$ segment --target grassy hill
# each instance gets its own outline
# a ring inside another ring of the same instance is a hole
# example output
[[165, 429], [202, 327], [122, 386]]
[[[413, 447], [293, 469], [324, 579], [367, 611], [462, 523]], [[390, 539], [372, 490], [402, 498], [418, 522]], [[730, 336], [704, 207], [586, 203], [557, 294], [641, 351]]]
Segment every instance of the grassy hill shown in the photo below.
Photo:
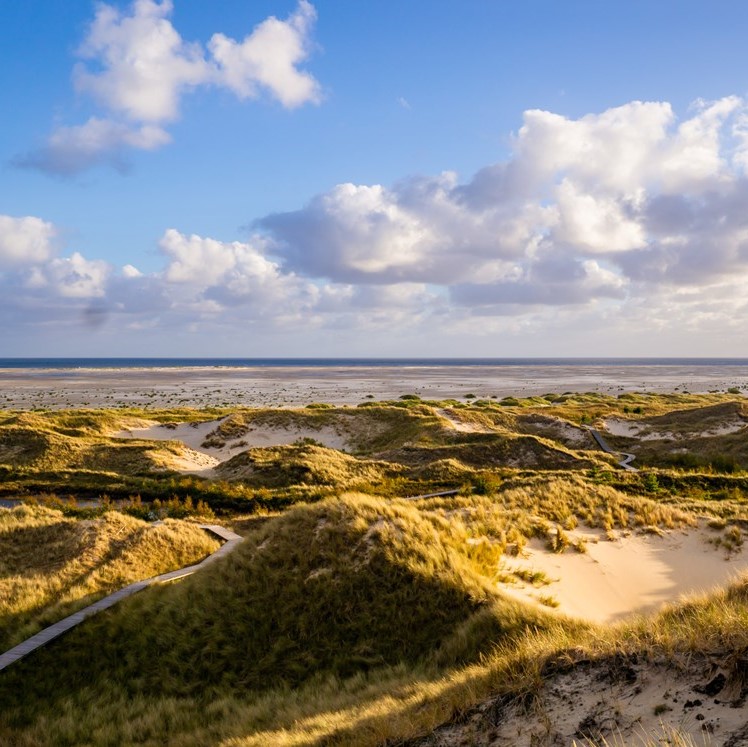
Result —
[[[451, 522], [433, 512], [424, 513], [414, 506], [355, 494], [294, 509], [250, 532], [236, 552], [176, 585], [150, 589], [91, 620], [65, 637], [0, 675], [0, 699], [7, 707], [0, 719], [0, 736], [20, 734], [48, 706], [87, 701], [76, 736], [57, 734], [61, 744], [81, 737], [84, 729], [97, 730], [101, 718], [111, 719], [109, 698], [118, 691], [164, 704], [173, 698], [201, 699], [273, 691], [310, 682], [324, 683], [379, 672], [403, 671], [402, 667], [441, 667], [470, 660], [500, 641], [558, 624], [547, 614], [501, 597], [489, 580], [501, 548], [471, 554], [465, 524]], [[117, 721], [129, 720], [131, 713], [123, 713]]]
[[380, 480], [385, 477], [394, 476], [405, 471], [396, 465], [368, 460], [361, 460], [338, 451], [313, 444], [249, 449], [218, 465], [215, 470], [216, 476], [229, 480], [240, 480], [249, 485], [260, 487], [284, 487], [301, 484], [306, 485], [326, 485], [341, 488], [348, 488], [356, 484]]
[[112, 511], [92, 520], [78, 520], [65, 517], [60, 511], [39, 506], [20, 506], [11, 510], [0, 508], [0, 652], [8, 649], [44, 627], [105, 595], [130, 583], [196, 562], [217, 549], [219, 543], [195, 525], [169, 519], [161, 525], [152, 526], [141, 520]]
[[[144, 515], [160, 502], [204, 499], [248, 535], [233, 553], [186, 580], [141, 592], [0, 674], [0, 744], [299, 745], [429, 745], [514, 743], [506, 728], [568, 744], [588, 731], [598, 742], [615, 734], [599, 729], [586, 694], [619, 693], [618, 729], [628, 728], [622, 714], [653, 682], [670, 681], [639, 719], [683, 717], [685, 706], [721, 672], [726, 682], [715, 699], [738, 705], [748, 692], [744, 651], [748, 650], [748, 583], [674, 606], [657, 616], [605, 628], [566, 618], [550, 607], [509, 596], [504, 559], [540, 546], [575, 559], [590, 557], [574, 532], [583, 527], [601, 538], [678, 533], [699, 526], [714, 540], [740, 548], [748, 516], [748, 482], [743, 402], [727, 395], [582, 394], [468, 402], [425, 402], [415, 398], [354, 408], [37, 412], [0, 415], [0, 476], [4, 495], [53, 489], [61, 495], [141, 495]], [[12, 642], [110, 588], [187, 563], [210, 551], [208, 536], [183, 521], [156, 526], [106, 509], [31, 507], [0, 511], [0, 641]], [[184, 423], [196, 423], [204, 451], [220, 455], [210, 474], [178, 473], [189, 447], [173, 437]], [[629, 434], [605, 436], [613, 446], [636, 454], [641, 473], [626, 473], [596, 447], [585, 426], [604, 427], [609, 420], [621, 421]], [[113, 437], [119, 430], [148, 428], [166, 425], [159, 439]], [[407, 501], [402, 497], [450, 488], [458, 494]]]

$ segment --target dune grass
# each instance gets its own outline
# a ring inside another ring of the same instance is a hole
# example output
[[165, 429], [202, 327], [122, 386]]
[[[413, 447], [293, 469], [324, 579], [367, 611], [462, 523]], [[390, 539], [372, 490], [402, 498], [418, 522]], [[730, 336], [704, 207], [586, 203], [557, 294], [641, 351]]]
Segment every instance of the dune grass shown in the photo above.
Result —
[[358, 459], [334, 449], [326, 448], [320, 445], [305, 443], [305, 444], [250, 449], [235, 456], [219, 465], [215, 471], [217, 476], [224, 479], [237, 480], [254, 487], [289, 487], [295, 485], [326, 485], [341, 489], [353, 487], [359, 484], [379, 482], [388, 477], [393, 477], [406, 471], [402, 466], [391, 463]]
[[[345, 745], [403, 744], [467, 714], [488, 698], [532, 704], [550, 678], [583, 662], [606, 662], [631, 655], [675, 666], [707, 652], [725, 657], [748, 650], [748, 582], [741, 581], [725, 591], [670, 608], [657, 617], [608, 628], [595, 627], [503, 597], [496, 583], [501, 555], [518, 552], [531, 536], [553, 540], [557, 551], [571, 550], [566, 533], [581, 524], [606, 530], [687, 527], [712, 514], [720, 543], [736, 540], [734, 520], [748, 519], [748, 476], [705, 469], [660, 469], [625, 474], [586, 440], [582, 426], [613, 415], [660, 427], [681, 427], [684, 438], [698, 440], [700, 409], [707, 424], [743, 415], [734, 395], [601, 395], [590, 393], [517, 399], [427, 403], [414, 398], [356, 408], [320, 408], [290, 411], [211, 410], [7, 413], [0, 418], [0, 467], [4, 488], [55, 485], [64, 495], [84, 490], [122, 496], [201, 498], [222, 511], [284, 511], [264, 520], [246, 519], [247, 541], [231, 555], [179, 584], [146, 591], [89, 622], [0, 675], [0, 743], [18, 744]], [[167, 565], [195, 548], [176, 550], [185, 527], [169, 523], [158, 529], [110, 512], [83, 522], [41, 507], [0, 512], [0, 566], [10, 585], [0, 589], [0, 631], [23, 637], [52, 609], [65, 612], [112, 585], [167, 569], [145, 567], [147, 557]], [[226, 462], [213, 480], [153, 472], [170, 442], [112, 443], [111, 431], [150, 422], [170, 423], [221, 420], [209, 437], [225, 445], [260, 427], [337, 434], [355, 455], [308, 442], [248, 451]], [[460, 495], [406, 502], [394, 498], [461, 486]], [[458, 420], [485, 432], [458, 431], [437, 412], [446, 408]], [[2, 551], [5, 535], [16, 538], [13, 552]], [[339, 494], [344, 487], [379, 495]]]
[[219, 543], [193, 524], [167, 519], [161, 526], [151, 526], [140, 520], [111, 510], [92, 520], [78, 520], [66, 517], [60, 511], [39, 506], [20, 506], [13, 509], [0, 509], [0, 651], [4, 651], [55, 621], [130, 583], [196, 562], [217, 549]]
[[[72, 689], [65, 697], [55, 699], [55, 710], [40, 714], [17, 705], [0, 712], [0, 734], [20, 745], [44, 744], [51, 738], [57, 744], [115, 744], [132, 741], [142, 744], [226, 744], [250, 747], [328, 744], [359, 746], [406, 743], [454, 719], [463, 720], [480, 702], [505, 700], [530, 706], [556, 674], [572, 673], [578, 662], [617, 666], [628, 657], [654, 661], [677, 672], [706, 650], [713, 656], [724, 655], [727, 668], [741, 678], [740, 655], [748, 646], [748, 584], [744, 579], [723, 592], [670, 608], [658, 617], [609, 628], [574, 625], [561, 620], [540, 628], [529, 626], [519, 635], [498, 643], [478, 662], [440, 669], [432, 664], [385, 667], [343, 679], [331, 677], [311, 682], [297, 689], [270, 689], [260, 693], [228, 688], [206, 694], [148, 696], [104, 682]], [[685, 735], [681, 744], [690, 744]]]
[[[494, 642], [518, 637], [529, 628], [540, 631], [559, 622], [541, 612], [501, 597], [484, 573], [496, 565], [498, 551], [471, 554], [464, 527], [413, 506], [355, 494], [293, 509], [250, 532], [245, 542], [229, 556], [177, 585], [150, 589], [87, 622], [67, 635], [64, 648], [56, 643], [0, 676], [0, 700], [10, 706], [3, 727], [14, 729], [35, 719], [40, 707], [35, 694], [45, 692], [63, 712], [74, 693], [100, 691], [102, 700], [86, 718], [98, 719], [111, 710], [106, 700], [122, 689], [134, 703], [153, 698], [149, 710], [158, 710], [171, 702], [230, 699], [238, 693], [261, 704], [266, 696], [276, 703], [286, 688], [325, 688], [334, 693], [337, 683], [353, 679], [363, 686], [415, 677], [414, 673], [440, 671], [480, 657]], [[92, 734], [111, 725], [86, 723]], [[46, 725], [51, 730], [75, 728], [71, 722], [67, 727]], [[61, 743], [76, 741], [59, 733]]]

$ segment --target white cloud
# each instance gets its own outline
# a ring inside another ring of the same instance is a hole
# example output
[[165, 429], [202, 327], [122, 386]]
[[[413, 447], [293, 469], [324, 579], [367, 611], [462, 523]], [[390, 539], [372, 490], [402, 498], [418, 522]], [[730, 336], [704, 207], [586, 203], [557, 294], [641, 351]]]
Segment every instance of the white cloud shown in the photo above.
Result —
[[90, 93], [110, 110], [121, 113], [133, 121], [148, 122], [162, 122], [172, 120], [178, 116], [180, 95], [187, 89], [206, 82], [210, 76], [210, 68], [199, 45], [186, 43], [168, 19], [173, 9], [172, 1], [134, 0], [129, 16], [104, 3], [97, 8], [95, 18], [79, 51], [80, 57], [93, 61], [98, 69], [91, 70], [81, 63], [74, 69], [74, 82], [77, 90]]
[[105, 295], [106, 287], [106, 282], [110, 273], [110, 266], [102, 260], [87, 260], [76, 251], [68, 258], [56, 258], [50, 261], [40, 272], [41, 277], [36, 281], [38, 288], [41, 283], [60, 296], [72, 299], [101, 298]]
[[122, 267], [122, 275], [124, 278], [131, 279], [142, 277], [144, 275], [137, 268], [130, 264], [127, 264]]
[[230, 89], [240, 98], [255, 98], [258, 94], [258, 87], [267, 90], [286, 107], [293, 108], [309, 102], [318, 103], [321, 97], [319, 84], [310, 74], [299, 70], [297, 66], [309, 56], [310, 32], [316, 18], [316, 10], [307, 0], [300, 0], [297, 10], [284, 22], [272, 16], [260, 24], [243, 41], [238, 42], [219, 33], [214, 34], [209, 43], [209, 50], [217, 67], [216, 82]]
[[530, 345], [576, 344], [562, 349], [580, 355], [591, 338], [602, 354], [624, 354], [609, 339], [621, 340], [627, 351], [657, 354], [667, 350], [653, 341], [638, 349], [637, 334], [652, 327], [663, 346], [671, 334], [680, 341], [670, 354], [688, 352], [688, 336], [708, 334], [713, 353], [730, 351], [728, 341], [741, 341], [748, 316], [745, 288], [748, 281], [748, 183], [744, 168], [748, 105], [730, 96], [712, 104], [699, 102], [684, 121], [678, 121], [667, 103], [634, 103], [574, 120], [546, 112], [527, 112], [507, 161], [487, 166], [464, 183], [452, 172], [403, 179], [392, 186], [341, 184], [293, 212], [267, 216], [257, 222], [261, 233], [243, 241], [228, 242], [168, 229], [158, 243], [165, 261], [162, 271], [145, 274], [128, 264], [116, 273], [106, 263], [81, 257], [53, 258], [54, 226], [37, 218], [0, 219], [0, 304], [9, 319], [15, 314], [34, 320], [63, 318], [66, 310], [82, 309], [91, 329], [116, 324], [127, 330], [158, 329], [232, 330], [240, 335], [250, 327], [270, 336], [290, 331], [302, 340], [327, 333], [365, 355], [365, 344], [409, 340], [425, 354], [437, 352], [428, 340], [457, 340], [453, 354], [465, 354], [467, 342], [499, 335], [520, 345], [512, 354], [531, 354]]
[[203, 310], [216, 311], [226, 306], [251, 305], [257, 309], [272, 309], [277, 312], [313, 302], [317, 295], [311, 283], [298, 278], [292, 273], [284, 273], [278, 265], [265, 256], [267, 241], [257, 237], [252, 243], [225, 242], [193, 235], [187, 236], [174, 229], [168, 229], [158, 244], [169, 261], [162, 278], [175, 291], [172, 295], [182, 303], [188, 303]]
[[148, 125], [133, 127], [119, 122], [92, 117], [83, 125], [72, 127], [61, 127], [52, 134], [44, 147], [23, 157], [15, 159], [16, 165], [38, 169], [54, 174], [64, 176], [74, 175], [99, 163], [109, 163], [119, 169], [126, 168], [125, 152], [129, 149], [153, 150], [171, 142], [171, 136], [158, 126]]
[[0, 268], [27, 265], [45, 261], [54, 254], [54, 242], [57, 235], [57, 230], [52, 223], [43, 220], [37, 217], [29, 216], [18, 218], [0, 214]]
[[669, 104], [636, 102], [574, 120], [537, 109], [526, 113], [508, 161], [483, 168], [464, 185], [451, 173], [406, 180], [393, 186], [344, 184], [312, 199], [306, 207], [293, 212], [268, 216], [259, 222], [276, 242], [275, 253], [283, 258], [286, 270], [341, 283], [433, 283], [453, 286], [461, 304], [548, 305], [580, 304], [604, 298], [621, 299], [647, 285], [717, 283], [729, 275], [748, 274], [748, 220], [744, 208], [748, 187], [742, 171], [740, 135], [748, 108], [737, 96], [710, 103], [698, 102], [688, 119], [678, 123]]
[[592, 253], [601, 253], [623, 251], [644, 246], [646, 242], [646, 232], [636, 219], [627, 214], [627, 203], [604, 195], [597, 195], [582, 191], [566, 178], [558, 187], [555, 194], [559, 213], [559, 222], [553, 232], [554, 239]]
[[261, 22], [241, 43], [220, 33], [213, 34], [206, 49], [200, 42], [186, 42], [171, 23], [172, 0], [134, 0], [127, 12], [103, 3], [98, 6], [92, 23], [77, 53], [83, 61], [74, 66], [73, 79], [76, 91], [90, 95], [110, 113], [105, 117], [92, 117], [83, 125], [57, 128], [41, 148], [14, 160], [17, 166], [36, 168], [58, 175], [71, 175], [102, 163], [123, 168], [123, 154], [127, 149], [154, 150], [172, 141], [162, 126], [179, 118], [182, 96], [199, 87], [219, 87], [228, 89], [241, 99], [254, 98], [263, 90], [288, 109], [321, 100], [320, 85], [313, 76], [298, 67], [309, 57], [316, 10], [307, 0], [300, 0], [297, 8], [284, 22], [272, 16]]
[[170, 261], [165, 273], [165, 278], [168, 282], [186, 284], [199, 288], [206, 288], [217, 284], [231, 277], [243, 276], [256, 278], [261, 281], [274, 280], [280, 275], [277, 265], [265, 258], [262, 252], [264, 241], [258, 240], [258, 247], [247, 243], [235, 242], [224, 242], [195, 235], [187, 236], [174, 229], [168, 229], [158, 244]]

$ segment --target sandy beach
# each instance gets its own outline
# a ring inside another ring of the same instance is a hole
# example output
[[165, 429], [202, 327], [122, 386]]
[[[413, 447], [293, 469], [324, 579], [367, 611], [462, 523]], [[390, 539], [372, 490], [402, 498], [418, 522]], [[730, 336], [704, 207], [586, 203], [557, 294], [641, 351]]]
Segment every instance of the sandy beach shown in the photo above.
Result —
[[139, 368], [0, 369], [0, 405], [6, 409], [137, 406], [166, 407], [184, 406], [197, 407], [240, 405], [270, 407], [302, 406], [311, 402], [325, 402], [337, 405], [355, 405], [368, 398], [389, 399], [412, 393], [428, 399], [464, 398], [469, 394], [483, 397], [526, 396], [557, 392], [591, 391], [614, 394], [626, 391], [689, 391], [694, 393], [748, 386], [748, 365], [570, 365], [489, 366], [298, 366]]

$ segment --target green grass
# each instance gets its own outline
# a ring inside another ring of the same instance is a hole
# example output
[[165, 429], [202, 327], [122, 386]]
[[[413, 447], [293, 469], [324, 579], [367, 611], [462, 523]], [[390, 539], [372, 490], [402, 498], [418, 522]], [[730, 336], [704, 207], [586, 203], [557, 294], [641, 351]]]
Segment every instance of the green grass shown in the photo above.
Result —
[[41, 629], [105, 595], [130, 583], [196, 562], [217, 549], [220, 544], [197, 526], [169, 519], [161, 526], [151, 526], [135, 518], [111, 511], [94, 519], [78, 520], [66, 517], [60, 511], [39, 506], [21, 506], [13, 509], [0, 509], [0, 651], [5, 651]]
[[[405, 667], [435, 671], [477, 659], [495, 643], [558, 624], [539, 612], [501, 597], [484, 573], [495, 566], [499, 552], [470, 553], [465, 528], [407, 503], [395, 503], [358, 494], [298, 507], [250, 531], [244, 543], [229, 556], [177, 585], [150, 589], [87, 622], [56, 643], [0, 675], [0, 699], [11, 711], [6, 727], [12, 731], [48, 707], [63, 709], [77, 693], [100, 691], [105, 700], [84, 718], [95, 720], [111, 712], [106, 701], [120, 688], [135, 700], [152, 698], [162, 704], [172, 699], [201, 699], [245, 692], [262, 699], [261, 693], [359, 677], [388, 678]], [[107, 725], [88, 723], [93, 733]], [[46, 706], [34, 699], [46, 692]]]
[[726, 591], [676, 606], [656, 617], [613, 628], [590, 628], [557, 621], [540, 628], [529, 624], [519, 636], [507, 637], [476, 662], [444, 668], [431, 664], [384, 667], [343, 679], [328, 676], [294, 689], [269, 689], [259, 693], [232, 686], [184, 695], [146, 694], [115, 681], [77, 682], [74, 678], [63, 696], [40, 687], [35, 691], [27, 682], [0, 678], [0, 689], [7, 705], [0, 714], [0, 735], [18, 745], [138, 742], [144, 744], [211, 744], [230, 740], [236, 746], [329, 744], [362, 746], [395, 743], [426, 734], [448, 721], [464, 722], [479, 704], [501, 698], [528, 703], [541, 696], [544, 683], [558, 673], [571, 674], [579, 663], [604, 669], [633, 657], [638, 661], [656, 661], [677, 671], [704, 650], [715, 656], [723, 655], [728, 676], [739, 676], [740, 658], [734, 654], [748, 648], [748, 583], [741, 581]]
[[[146, 591], [92, 620], [0, 675], [0, 743], [206, 745], [397, 744], [468, 716], [485, 700], [502, 696], [532, 703], [549, 677], [585, 662], [606, 663], [624, 655], [674, 663], [705, 652], [748, 651], [748, 583], [616, 628], [599, 628], [566, 619], [550, 608], [556, 602], [541, 586], [534, 592], [549, 609], [510, 601], [497, 590], [501, 555], [519, 553], [530, 537], [544, 538], [558, 552], [584, 551], [569, 535], [578, 526], [649, 531], [692, 526], [700, 515], [710, 517], [713, 538], [725, 552], [737, 552], [743, 541], [742, 521], [748, 520], [748, 475], [742, 473], [742, 434], [702, 438], [699, 428], [743, 415], [743, 404], [730, 395], [585, 394], [492, 400], [429, 402], [412, 397], [353, 408], [71, 411], [0, 414], [0, 494], [30, 496], [42, 491], [81, 497], [142, 498], [122, 507], [137, 514], [170, 504], [177, 512], [201, 500], [218, 513], [246, 515], [236, 523], [248, 538], [233, 554], [176, 585]], [[54, 608], [56, 614], [110, 584], [123, 584], [147, 557], [165, 563], [169, 552], [146, 542], [153, 531], [131, 517], [60, 504], [63, 513], [27, 507], [29, 526], [14, 535], [19, 550], [0, 552], [9, 586], [0, 599], [33, 600], [31, 580], [65, 579], [28, 613], [19, 607], [5, 613], [6, 634], [20, 636]], [[207, 440], [216, 446], [248, 439], [255, 427], [303, 434], [304, 439], [288, 446], [248, 449], [221, 465], [212, 479], [163, 471], [181, 450], [174, 442], [116, 442], [111, 433], [155, 421], [165, 423], [219, 421]], [[671, 444], [611, 438], [611, 445], [628, 446], [648, 469], [638, 474], [621, 471], [579, 428], [612, 416], [634, 419], [649, 427], [674, 429], [703, 462], [687, 465], [668, 462]], [[461, 487], [460, 495], [412, 501], [396, 498]], [[714, 468], [718, 454], [735, 459], [734, 472]], [[460, 431], [438, 414], [439, 408], [475, 432]], [[346, 444], [346, 453], [320, 445], [333, 437]], [[76, 600], [65, 597], [68, 587], [82, 590]], [[45, 548], [33, 568], [34, 548]], [[117, 550], [126, 536], [132, 551]]]
[[386, 478], [396, 476], [406, 470], [398, 465], [355, 458], [336, 450], [313, 444], [304, 444], [250, 449], [235, 456], [218, 466], [215, 472], [220, 478], [242, 482], [248, 486], [273, 488], [297, 485], [324, 485], [339, 488], [349, 488], [362, 484], [380, 482]]

